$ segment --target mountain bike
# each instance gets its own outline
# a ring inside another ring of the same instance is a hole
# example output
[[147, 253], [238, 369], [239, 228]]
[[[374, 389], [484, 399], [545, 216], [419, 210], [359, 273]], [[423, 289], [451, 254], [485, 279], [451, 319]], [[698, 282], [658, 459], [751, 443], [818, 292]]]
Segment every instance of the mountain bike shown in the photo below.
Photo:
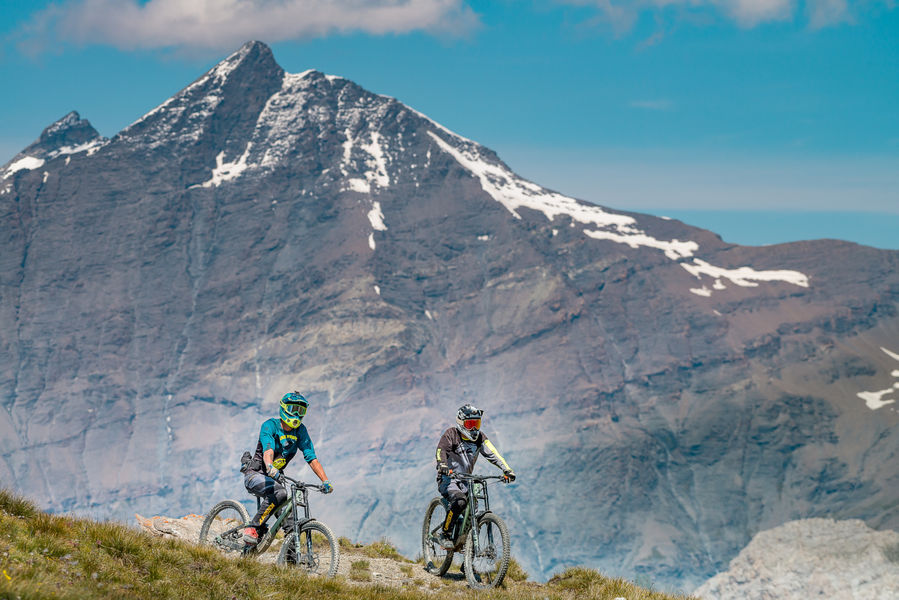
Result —
[[[422, 531], [422, 553], [426, 570], [439, 576], [444, 575], [451, 565], [455, 551], [464, 550], [464, 572], [469, 586], [475, 589], [485, 589], [500, 585], [507, 572], [511, 556], [509, 531], [503, 520], [490, 510], [487, 489], [487, 481], [493, 479], [503, 479], [503, 476], [481, 476], [456, 473], [452, 477], [468, 482], [466, 509], [453, 525], [456, 533], [454, 549], [445, 549], [437, 543], [436, 538], [444, 523], [449, 505], [444, 497], [436, 497], [431, 500], [426, 510]], [[438, 506], [442, 506], [444, 511], [437, 511]]]
[[[289, 497], [275, 509], [276, 521], [260, 536], [257, 545], [249, 546], [243, 542], [243, 530], [250, 524], [250, 517], [242, 504], [234, 500], [225, 500], [215, 505], [205, 517], [200, 531], [199, 540], [200, 545], [212, 545], [225, 554], [247, 556], [260, 555], [266, 551], [275, 539], [277, 531], [291, 513], [295, 523], [294, 531], [286, 536], [278, 554], [277, 563], [294, 565], [309, 574], [332, 577], [337, 573], [339, 561], [339, 547], [333, 533], [327, 525], [311, 517], [308, 499], [309, 489], [324, 492], [324, 486], [298, 481], [281, 473], [279, 482], [289, 486]], [[299, 518], [299, 507], [303, 507], [303, 517]]]

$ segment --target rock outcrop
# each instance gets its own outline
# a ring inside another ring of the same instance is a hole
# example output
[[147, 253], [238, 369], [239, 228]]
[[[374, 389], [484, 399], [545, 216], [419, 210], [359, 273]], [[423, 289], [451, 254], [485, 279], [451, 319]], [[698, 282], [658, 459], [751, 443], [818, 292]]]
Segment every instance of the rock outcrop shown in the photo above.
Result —
[[851, 598], [855, 600], [890, 600], [896, 597], [899, 586], [899, 533], [892, 531], [874, 531], [859, 520], [808, 519], [788, 523], [760, 533], [731, 561], [728, 571], [716, 575], [695, 591], [694, 595], [707, 600], [806, 600], [810, 598]]

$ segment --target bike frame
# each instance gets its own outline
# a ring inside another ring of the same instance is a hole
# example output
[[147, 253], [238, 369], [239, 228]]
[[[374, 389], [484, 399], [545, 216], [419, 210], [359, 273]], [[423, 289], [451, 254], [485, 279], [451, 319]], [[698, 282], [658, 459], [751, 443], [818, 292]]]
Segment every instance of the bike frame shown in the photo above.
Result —
[[[463, 521], [456, 541], [464, 540], [469, 528], [486, 513], [490, 512], [489, 499], [487, 488], [487, 480], [504, 478], [501, 476], [482, 476], [462, 474], [456, 474], [455, 478], [468, 482], [468, 488], [467, 492], [468, 502], [463, 515]], [[475, 548], [479, 547], [477, 527], [473, 527], [471, 533]], [[489, 545], [494, 543], [492, 528], [488, 527], [487, 532]], [[475, 490], [476, 484], [480, 484], [481, 493], [479, 495]], [[478, 500], [483, 500], [483, 507], [478, 507]]]
[[[299, 548], [299, 536], [302, 525], [311, 520], [308, 498], [308, 488], [322, 490], [322, 486], [302, 482], [289, 477], [281, 473], [281, 484], [285, 481], [289, 483], [290, 494], [286, 501], [276, 508], [274, 512], [280, 512], [279, 516], [266, 533], [260, 539], [256, 546], [244, 548], [244, 554], [261, 553], [265, 552], [274, 540], [278, 530], [289, 514], [293, 516], [295, 524], [293, 534], [296, 548]], [[312, 551], [311, 538], [307, 535], [307, 553]], [[298, 507], [303, 507], [303, 518], [299, 519]], [[302, 498], [298, 499], [299, 494]]]

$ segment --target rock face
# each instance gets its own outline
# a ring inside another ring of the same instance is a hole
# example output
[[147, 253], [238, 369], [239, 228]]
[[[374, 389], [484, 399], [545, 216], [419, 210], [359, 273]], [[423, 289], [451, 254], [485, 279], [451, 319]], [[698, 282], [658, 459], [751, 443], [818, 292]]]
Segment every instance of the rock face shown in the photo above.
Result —
[[857, 600], [889, 600], [895, 598], [899, 587], [899, 533], [892, 531], [874, 531], [859, 520], [808, 519], [788, 523], [756, 535], [747, 547], [732, 560], [728, 571], [716, 575], [694, 592], [695, 596], [708, 600], [805, 600], [811, 597], [836, 598], [851, 598]]
[[298, 388], [313, 401], [306, 422], [336, 492], [313, 500], [312, 510], [340, 534], [362, 542], [388, 536], [407, 557], [416, 555], [422, 511], [435, 491], [433, 453], [438, 437], [464, 401], [486, 409], [484, 430], [520, 475], [516, 485], [492, 487], [491, 505], [512, 527], [515, 555], [536, 579], [577, 563], [668, 587], [693, 587], [724, 567], [758, 531], [806, 517], [857, 518], [878, 529], [899, 528], [899, 412], [899, 270], [899, 253], [828, 240], [756, 248], [727, 245], [713, 234], [672, 220], [618, 212], [562, 196], [515, 176], [492, 151], [454, 134], [394, 99], [373, 94], [345, 79], [313, 71], [285, 74], [265, 44], [249, 43], [186, 88], [108, 140], [73, 113], [47, 129], [39, 140], [0, 169], [0, 478], [48, 508], [108, 516], [202, 513], [223, 497], [245, 498], [237, 463], [284, 392]]

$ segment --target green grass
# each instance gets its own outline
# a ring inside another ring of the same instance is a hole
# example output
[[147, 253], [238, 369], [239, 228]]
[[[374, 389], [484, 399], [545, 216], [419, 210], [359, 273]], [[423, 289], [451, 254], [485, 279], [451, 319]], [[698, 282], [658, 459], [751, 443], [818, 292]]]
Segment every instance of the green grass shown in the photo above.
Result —
[[351, 567], [349, 575], [349, 578], [355, 581], [371, 581], [372, 575], [369, 562], [366, 560], [356, 560], [351, 563]]
[[650, 590], [620, 578], [608, 578], [593, 570], [579, 567], [573, 567], [555, 576], [547, 583], [547, 587], [563, 590], [574, 593], [577, 598], [611, 598], [623, 597], [629, 600], [665, 600], [682, 596], [674, 596]]
[[344, 550], [357, 548], [361, 548], [363, 546], [360, 544], [356, 544], [348, 538], [343, 536], [339, 536], [337, 540], [339, 546], [341, 550]]
[[[375, 597], [386, 600], [433, 600], [434, 594], [416, 587], [439, 589], [441, 598], [472, 598], [472, 593], [459, 578], [438, 579], [416, 573], [415, 589], [353, 583], [342, 578], [327, 579], [302, 576], [294, 567], [263, 563], [251, 558], [227, 558], [213, 549], [171, 538], [157, 538], [120, 524], [42, 513], [33, 503], [0, 488], [0, 599], [15, 598], [30, 600], [50, 598], [75, 599], [174, 599], [183, 600], [240, 598], [250, 600], [311, 597], [333, 600], [360, 600]], [[632, 600], [671, 600], [681, 598], [648, 591], [626, 581], [608, 578], [587, 569], [570, 569], [543, 585], [525, 581], [517, 564], [510, 571], [503, 589], [478, 593], [479, 598], [501, 600], [571, 600], [582, 598], [610, 600], [620, 596]], [[369, 561], [357, 557], [393, 558], [397, 550], [386, 541], [359, 547], [342, 538], [339, 545], [349, 551], [341, 558], [350, 561], [352, 579], [354, 572], [361, 582], [371, 581]], [[402, 567], [412, 564], [400, 556]]]
[[509, 566], [506, 574], [506, 578], [512, 581], [521, 582], [526, 581], [529, 576], [528, 574], [513, 557], [510, 560]]
[[372, 558], [387, 558], [403, 562], [411, 562], [400, 554], [395, 547], [390, 542], [385, 539], [381, 540], [363, 547], [363, 553]]

